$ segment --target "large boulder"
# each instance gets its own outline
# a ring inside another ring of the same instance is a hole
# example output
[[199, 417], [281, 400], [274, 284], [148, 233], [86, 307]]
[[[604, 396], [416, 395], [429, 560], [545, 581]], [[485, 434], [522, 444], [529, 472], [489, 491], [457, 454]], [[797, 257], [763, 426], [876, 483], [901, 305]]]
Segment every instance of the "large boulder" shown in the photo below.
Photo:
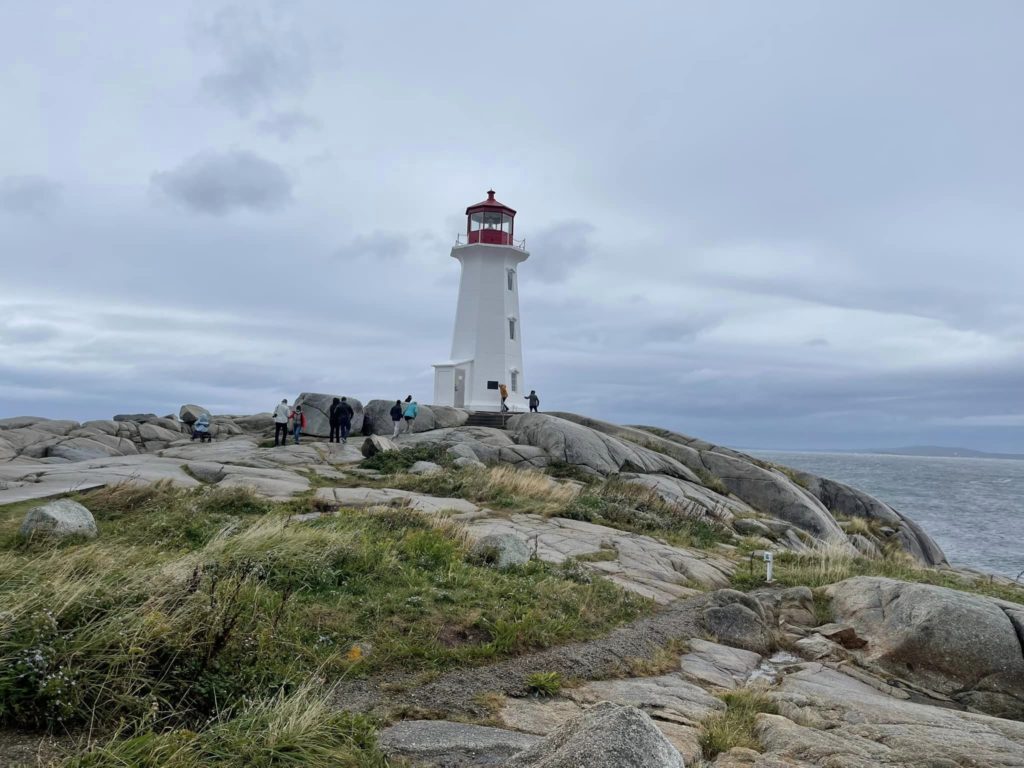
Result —
[[[61, 458], [73, 462], [124, 455], [128, 453], [138, 453], [132, 441], [124, 441], [131, 449], [122, 448], [116, 444], [112, 445], [106, 441], [84, 436], [79, 436], [66, 439], [49, 447], [47, 455], [53, 457]], [[117, 441], [117, 437], [112, 439]]]
[[[418, 414], [412, 425], [413, 432], [417, 433], [440, 429], [459, 427], [465, 424], [469, 415], [467, 411], [446, 406], [418, 405]], [[396, 400], [373, 399], [365, 405], [365, 418], [370, 420], [373, 434], [388, 435], [393, 434], [394, 424], [390, 416], [390, 410]], [[403, 399], [402, 403], [403, 409], [405, 404]], [[405, 426], [403, 420], [403, 431]]]
[[178, 416], [181, 422], [189, 425], [193, 424], [199, 419], [201, 415], [206, 414], [210, 416], [209, 410], [201, 406], [193, 404], [181, 405]]
[[513, 434], [517, 443], [534, 446], [543, 449], [551, 459], [576, 466], [595, 475], [605, 476], [622, 472], [657, 473], [698, 482], [696, 475], [681, 463], [667, 455], [627, 442], [574, 422], [545, 414], [528, 413], [510, 418], [506, 426]]
[[26, 514], [19, 531], [20, 536], [27, 539], [46, 538], [62, 538], [76, 536], [91, 538], [98, 534], [96, 523], [90, 511], [83, 505], [70, 499], [59, 499], [33, 508]]
[[544, 739], [520, 753], [506, 764], [510, 768], [648, 768], [684, 768], [684, 762], [679, 753], [658, 729], [649, 716], [637, 708], [602, 702], [586, 710], [561, 726]]
[[361, 447], [361, 452], [364, 457], [369, 458], [379, 453], [395, 451], [399, 450], [398, 445], [389, 438], [379, 435], [371, 435], [365, 439]]
[[721, 589], [709, 595], [708, 604], [702, 612], [702, 618], [707, 629], [720, 643], [764, 655], [774, 651], [776, 644], [776, 639], [763, 605], [755, 597], [730, 589]]
[[794, 470], [793, 475], [817, 498], [831, 511], [850, 517], [859, 517], [878, 521], [897, 530], [896, 538], [903, 549], [925, 565], [945, 565], [947, 561], [945, 554], [935, 541], [916, 523], [888, 505], [864, 492], [841, 483]]
[[320, 437], [329, 437], [330, 433], [329, 411], [335, 397], [340, 398], [344, 396], [354, 412], [351, 427], [351, 432], [357, 434], [361, 431], [364, 417], [364, 408], [362, 403], [354, 397], [342, 395], [314, 393], [301, 393], [295, 401], [294, 406], [301, 406], [307, 422], [304, 434]]
[[855, 577], [831, 586], [826, 591], [831, 598], [835, 621], [852, 626], [859, 637], [867, 641], [864, 658], [892, 674], [951, 697], [960, 703], [1000, 717], [1024, 718], [1024, 606], [942, 587], [877, 577]]

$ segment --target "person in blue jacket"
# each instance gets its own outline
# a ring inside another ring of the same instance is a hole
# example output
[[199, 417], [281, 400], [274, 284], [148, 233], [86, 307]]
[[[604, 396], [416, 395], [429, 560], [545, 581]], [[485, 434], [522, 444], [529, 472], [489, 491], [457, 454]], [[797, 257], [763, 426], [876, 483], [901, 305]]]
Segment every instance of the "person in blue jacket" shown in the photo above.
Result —
[[405, 420], [407, 433], [413, 433], [413, 423], [418, 413], [418, 405], [410, 394], [406, 399], [403, 411], [403, 416]]

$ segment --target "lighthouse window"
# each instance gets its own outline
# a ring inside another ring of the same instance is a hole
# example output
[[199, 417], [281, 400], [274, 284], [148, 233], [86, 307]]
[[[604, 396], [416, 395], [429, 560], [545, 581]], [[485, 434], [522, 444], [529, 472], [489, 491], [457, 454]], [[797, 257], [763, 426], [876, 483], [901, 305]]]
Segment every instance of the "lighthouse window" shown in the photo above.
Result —
[[515, 340], [516, 336], [516, 323], [515, 319], [509, 319], [509, 330], [510, 340]]
[[518, 373], [514, 371], [510, 371], [510, 388], [512, 392], [517, 392], [518, 390], [517, 386], [518, 382]]
[[482, 214], [483, 220], [483, 229], [501, 229], [502, 221], [502, 214], [493, 212], [485, 212]]
[[514, 274], [515, 274], [514, 270], [507, 270], [507, 286], [509, 291], [514, 290]]

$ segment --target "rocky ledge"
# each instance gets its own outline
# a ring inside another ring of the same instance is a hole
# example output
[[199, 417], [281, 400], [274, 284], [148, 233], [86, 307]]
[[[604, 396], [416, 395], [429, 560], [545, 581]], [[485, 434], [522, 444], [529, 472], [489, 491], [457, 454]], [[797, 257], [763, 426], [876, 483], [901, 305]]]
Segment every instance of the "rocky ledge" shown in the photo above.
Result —
[[[373, 434], [341, 445], [324, 442], [329, 395], [303, 393], [310, 424], [304, 443], [273, 448], [270, 414], [212, 417], [213, 443], [191, 442], [189, 426], [205, 408], [188, 405], [175, 416], [137, 414], [81, 423], [29, 417], [0, 420], [0, 504], [27, 502], [21, 537], [104, 537], [86, 507], [61, 497], [108, 485], [165, 483], [186, 488], [245, 488], [274, 501], [294, 501], [289, 526], [356, 509], [402, 508], [438, 526], [458, 526], [472, 558], [503, 570], [535, 559], [564, 565], [579, 579], [605, 578], [652, 601], [653, 614], [593, 640], [515, 656], [487, 666], [452, 670], [431, 680], [337, 680], [336, 699], [344, 709], [373, 713], [385, 722], [379, 745], [391, 757], [423, 766], [670, 766], [866, 768], [870, 766], [1024, 766], [1024, 606], [1008, 584], [989, 579], [1014, 601], [976, 593], [977, 575], [952, 570], [938, 545], [911, 520], [882, 501], [840, 483], [772, 464], [698, 439], [656, 428], [620, 426], [571, 414], [522, 414], [509, 419], [506, 430], [466, 426], [466, 412], [423, 405], [412, 432], [392, 440], [388, 400], [353, 403], [357, 428]], [[760, 587], [743, 579], [755, 547], [816, 564], [812, 582]], [[876, 576], [829, 575], [830, 562], [888, 563], [900, 552], [905, 573], [928, 584]], [[661, 535], [664, 515], [707, 526], [717, 536], [700, 546]], [[634, 500], [625, 517], [586, 517], [595, 486]], [[525, 503], [502, 509], [498, 494], [468, 493], [474, 482], [529, 488]], [[407, 458], [394, 470], [359, 465], [379, 452]], [[540, 694], [523, 683], [533, 674], [555, 682]]]

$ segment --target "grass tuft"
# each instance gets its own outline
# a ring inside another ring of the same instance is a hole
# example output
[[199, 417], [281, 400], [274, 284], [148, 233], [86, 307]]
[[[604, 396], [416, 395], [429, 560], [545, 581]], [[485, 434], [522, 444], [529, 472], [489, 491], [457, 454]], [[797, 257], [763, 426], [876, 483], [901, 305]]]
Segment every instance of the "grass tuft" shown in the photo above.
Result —
[[560, 672], [541, 672], [528, 675], [526, 679], [526, 687], [528, 692], [534, 696], [543, 697], [551, 697], [556, 695], [561, 691], [563, 684], [563, 680]]
[[760, 751], [760, 745], [755, 735], [756, 717], [759, 713], [779, 714], [775, 704], [765, 692], [754, 689], [745, 688], [724, 694], [722, 698], [727, 707], [726, 711], [714, 714], [704, 720], [701, 725], [699, 742], [705, 759], [712, 760], [718, 755], [736, 747], [741, 747]]

